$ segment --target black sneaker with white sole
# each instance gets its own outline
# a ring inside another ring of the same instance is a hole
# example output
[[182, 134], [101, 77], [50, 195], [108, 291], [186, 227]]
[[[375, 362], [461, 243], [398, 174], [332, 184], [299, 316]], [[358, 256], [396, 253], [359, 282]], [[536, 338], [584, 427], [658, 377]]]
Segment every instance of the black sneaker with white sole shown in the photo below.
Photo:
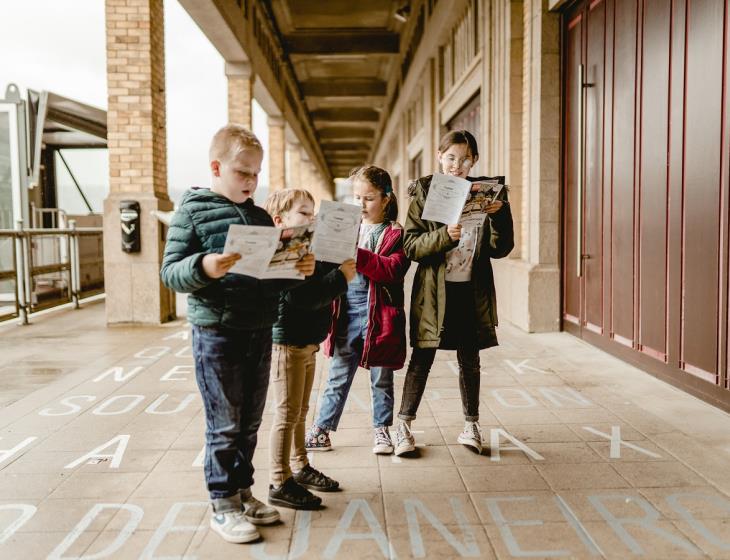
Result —
[[313, 494], [290, 477], [280, 487], [269, 486], [269, 503], [273, 505], [295, 509], [308, 510], [318, 509], [321, 505], [321, 498]]
[[310, 465], [306, 465], [302, 470], [294, 474], [294, 480], [299, 484], [308, 489], [323, 492], [328, 492], [337, 491], [339, 488], [339, 482], [325, 475]]

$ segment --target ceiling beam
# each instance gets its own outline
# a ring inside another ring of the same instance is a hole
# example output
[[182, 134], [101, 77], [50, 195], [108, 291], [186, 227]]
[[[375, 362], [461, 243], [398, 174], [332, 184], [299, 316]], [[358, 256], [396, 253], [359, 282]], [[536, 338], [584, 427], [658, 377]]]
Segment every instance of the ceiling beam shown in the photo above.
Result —
[[382, 30], [337, 30], [333, 29], [326, 32], [297, 32], [283, 36], [285, 47], [290, 54], [324, 55], [341, 54], [399, 54], [400, 34]]
[[370, 128], [338, 127], [332, 127], [328, 128], [323, 128], [318, 130], [319, 139], [351, 139], [349, 138], [358, 139], [372, 139], [374, 136], [374, 130]]
[[387, 92], [387, 85], [386, 81], [361, 79], [333, 79], [312, 79], [302, 82], [301, 85], [303, 95], [313, 97], [340, 97], [385, 96]]
[[347, 122], [351, 121], [378, 122], [380, 117], [380, 113], [374, 109], [363, 107], [364, 108], [354, 107], [343, 107], [339, 108], [324, 108], [315, 110], [310, 113], [312, 120], [337, 121], [343, 121]]
[[337, 139], [323, 139], [320, 144], [323, 151], [328, 150], [330, 151], [335, 150], [356, 150], [369, 152], [371, 148], [371, 142], [351, 142], [353, 141], [338, 142]]

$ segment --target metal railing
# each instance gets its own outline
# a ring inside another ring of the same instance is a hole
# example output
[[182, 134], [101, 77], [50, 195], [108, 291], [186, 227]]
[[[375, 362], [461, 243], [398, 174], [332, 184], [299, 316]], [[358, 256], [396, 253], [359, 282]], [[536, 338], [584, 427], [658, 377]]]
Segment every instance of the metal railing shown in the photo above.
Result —
[[22, 221], [18, 221], [15, 230], [0, 230], [0, 322], [19, 317], [22, 324], [29, 324], [29, 315], [49, 308], [71, 304], [78, 309], [80, 301], [104, 292], [103, 257], [103, 228], [75, 228], [75, 220], [70, 220], [67, 229], [43, 228], [24, 229]]

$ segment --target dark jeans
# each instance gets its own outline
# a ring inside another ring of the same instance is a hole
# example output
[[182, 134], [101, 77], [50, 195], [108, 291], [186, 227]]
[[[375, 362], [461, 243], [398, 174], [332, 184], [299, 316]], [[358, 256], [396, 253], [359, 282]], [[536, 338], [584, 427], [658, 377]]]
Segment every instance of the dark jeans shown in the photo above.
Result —
[[206, 417], [206, 447], [204, 469], [208, 491], [212, 500], [230, 497], [253, 485], [253, 468], [252, 461], [257, 441], [257, 435], [266, 401], [270, 369], [272, 342], [270, 328], [256, 331], [244, 331], [215, 327], [192, 326], [192, 340], [196, 371], [196, 378], [203, 400]]
[[[437, 348], [413, 348], [404, 383], [400, 410], [398, 417], [403, 420], [412, 420], [416, 418], [416, 413], [425, 390], [426, 382], [436, 354]], [[464, 416], [466, 421], [478, 421], [479, 415], [480, 372], [479, 349], [473, 345], [457, 347], [457, 357], [459, 368], [459, 385]]]

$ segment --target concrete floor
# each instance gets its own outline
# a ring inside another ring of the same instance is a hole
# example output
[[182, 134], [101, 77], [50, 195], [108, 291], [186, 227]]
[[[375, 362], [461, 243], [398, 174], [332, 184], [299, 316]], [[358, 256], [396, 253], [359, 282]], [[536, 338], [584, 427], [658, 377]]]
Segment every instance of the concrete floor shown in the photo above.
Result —
[[[314, 455], [314, 465], [341, 481], [343, 492], [323, 495], [325, 508], [315, 512], [281, 510], [283, 523], [262, 529], [263, 541], [252, 545], [228, 545], [207, 529], [208, 509], [201, 462], [204, 423], [189, 350], [189, 328], [181, 321], [158, 328], [105, 328], [103, 302], [75, 311], [65, 311], [34, 318], [30, 327], [0, 326], [0, 558], [377, 558], [502, 558], [525, 557], [608, 558], [730, 558], [730, 416], [564, 333], [529, 335], [506, 325], [499, 329], [501, 347], [482, 352], [481, 425], [492, 446], [491, 455], [476, 456], [455, 443], [462, 421], [454, 354], [440, 351], [415, 427], [419, 458], [375, 457], [371, 452], [368, 376], [358, 375], [340, 428], [333, 436], [334, 452]], [[267, 443], [272, 411], [267, 407], [260, 439], [255, 494], [264, 499], [267, 485]], [[316, 386], [321, 391], [327, 364], [320, 358]], [[396, 401], [399, 405], [403, 371], [397, 376]]]

